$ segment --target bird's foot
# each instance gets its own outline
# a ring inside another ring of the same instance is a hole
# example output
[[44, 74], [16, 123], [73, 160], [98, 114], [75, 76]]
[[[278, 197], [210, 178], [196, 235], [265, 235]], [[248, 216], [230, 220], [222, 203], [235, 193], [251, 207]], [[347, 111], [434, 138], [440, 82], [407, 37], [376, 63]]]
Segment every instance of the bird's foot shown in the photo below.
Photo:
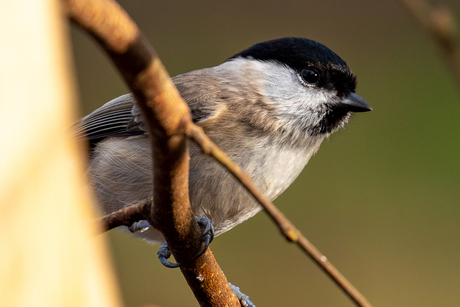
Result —
[[[214, 237], [214, 228], [211, 222], [208, 218], [204, 217], [196, 217], [197, 222], [200, 227], [202, 234], [201, 240], [204, 244], [202, 249], [200, 251], [195, 257], [196, 258], [200, 257], [206, 250]], [[163, 265], [169, 268], [174, 268], [178, 267], [182, 265], [181, 263], [173, 263], [167, 260], [171, 256], [171, 252], [169, 249], [167, 242], [165, 242], [160, 248], [157, 254], [160, 261]]]
[[133, 233], [141, 233], [146, 231], [152, 226], [145, 220], [141, 220], [139, 221], [134, 223], [129, 227], [127, 228]]
[[239, 299], [241, 306], [246, 307], [255, 307], [255, 305], [249, 300], [249, 296], [247, 295], [246, 295], [240, 291], [240, 288], [230, 283], [229, 284], [230, 286], [237, 297]]

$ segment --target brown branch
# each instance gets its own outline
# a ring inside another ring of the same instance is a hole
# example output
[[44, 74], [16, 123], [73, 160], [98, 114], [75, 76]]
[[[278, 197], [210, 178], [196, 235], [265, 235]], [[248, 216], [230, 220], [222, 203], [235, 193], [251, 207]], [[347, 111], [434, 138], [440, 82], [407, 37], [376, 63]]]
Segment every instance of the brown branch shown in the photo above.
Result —
[[201, 306], [240, 306], [239, 302], [229, 285], [209, 248], [199, 259], [193, 259], [201, 247], [201, 233], [190, 207], [188, 196], [188, 173], [189, 165], [188, 146], [184, 130], [191, 121], [191, 116], [187, 105], [182, 99], [157, 55], [144, 38], [137, 27], [122, 8], [116, 2], [109, 0], [63, 0], [68, 17], [96, 39], [115, 64], [133, 93], [147, 121], [152, 143], [154, 183], [153, 200], [155, 204], [151, 214], [146, 220], [163, 234], [176, 260], [182, 263], [181, 270]]
[[457, 85], [457, 87], [460, 91], [460, 53], [454, 19], [451, 11], [445, 4], [439, 4], [432, 7], [424, 0], [402, 0], [405, 4], [424, 28], [425, 28], [435, 41], [442, 52], [447, 65], [453, 76]]
[[148, 199], [133, 205], [131, 205], [120, 210], [113, 212], [98, 219], [95, 222], [103, 227], [102, 232], [104, 232], [120, 226], [131, 226], [135, 222], [148, 219], [151, 214], [151, 210], [153, 203], [153, 198]]

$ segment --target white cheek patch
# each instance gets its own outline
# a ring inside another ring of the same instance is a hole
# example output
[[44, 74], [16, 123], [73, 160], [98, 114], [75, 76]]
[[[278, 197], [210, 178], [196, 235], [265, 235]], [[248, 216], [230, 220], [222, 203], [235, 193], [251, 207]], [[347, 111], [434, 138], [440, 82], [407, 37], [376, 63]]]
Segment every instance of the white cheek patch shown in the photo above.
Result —
[[305, 129], [309, 127], [317, 125], [324, 115], [326, 103], [332, 103], [337, 99], [336, 92], [317, 87], [314, 85], [304, 85], [296, 71], [285, 65], [274, 62], [258, 62], [258, 68], [263, 74], [262, 82], [268, 102], [276, 106], [278, 118], [287, 125], [291, 124], [295, 126], [299, 126]]

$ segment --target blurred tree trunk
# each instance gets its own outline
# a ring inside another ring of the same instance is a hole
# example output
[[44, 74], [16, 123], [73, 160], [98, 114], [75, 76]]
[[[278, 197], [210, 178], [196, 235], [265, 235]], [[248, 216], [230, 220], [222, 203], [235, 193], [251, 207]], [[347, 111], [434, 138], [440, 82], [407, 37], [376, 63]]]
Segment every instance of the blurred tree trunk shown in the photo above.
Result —
[[74, 102], [76, 96], [70, 74], [69, 47], [65, 37], [64, 17], [57, 0], [7, 1], [2, 2], [0, 32], [0, 148], [0, 306], [120, 306], [120, 300], [103, 236], [94, 238], [95, 225], [87, 222], [95, 218], [91, 206], [92, 199], [84, 177], [84, 153], [72, 138], [69, 128], [76, 119]]

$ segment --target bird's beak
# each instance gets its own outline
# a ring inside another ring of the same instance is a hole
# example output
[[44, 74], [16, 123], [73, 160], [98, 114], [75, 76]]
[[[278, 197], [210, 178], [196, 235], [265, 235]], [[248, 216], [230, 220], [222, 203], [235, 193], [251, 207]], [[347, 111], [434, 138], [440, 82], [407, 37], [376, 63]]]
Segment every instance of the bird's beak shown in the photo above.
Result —
[[344, 106], [348, 108], [349, 111], [354, 112], [364, 112], [371, 111], [372, 107], [362, 98], [358, 95], [354, 93], [350, 93], [347, 97], [342, 100], [341, 102]]

